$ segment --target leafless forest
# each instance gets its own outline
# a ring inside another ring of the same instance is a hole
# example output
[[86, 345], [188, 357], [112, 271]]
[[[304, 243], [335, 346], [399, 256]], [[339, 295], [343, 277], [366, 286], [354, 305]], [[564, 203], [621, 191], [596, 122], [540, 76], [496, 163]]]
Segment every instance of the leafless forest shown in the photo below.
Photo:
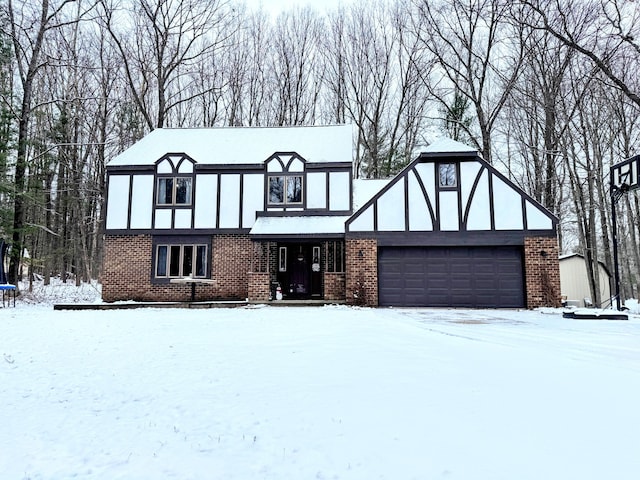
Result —
[[[584, 253], [592, 266], [601, 260], [613, 271], [609, 166], [639, 153], [640, 69], [640, 4], [630, 0], [414, 0], [358, 1], [325, 14], [312, 9], [292, 9], [276, 16], [246, 8], [241, 0], [0, 0], [0, 236], [12, 243], [9, 279], [30, 274], [72, 276], [77, 280], [100, 277], [105, 165], [110, 158], [156, 127], [265, 126], [352, 123], [357, 133], [353, 175], [363, 178], [384, 178], [398, 171], [434, 138], [445, 135], [478, 148], [484, 157], [560, 218], [561, 251]], [[632, 191], [617, 203], [623, 297], [636, 296], [640, 262], [640, 197]]]

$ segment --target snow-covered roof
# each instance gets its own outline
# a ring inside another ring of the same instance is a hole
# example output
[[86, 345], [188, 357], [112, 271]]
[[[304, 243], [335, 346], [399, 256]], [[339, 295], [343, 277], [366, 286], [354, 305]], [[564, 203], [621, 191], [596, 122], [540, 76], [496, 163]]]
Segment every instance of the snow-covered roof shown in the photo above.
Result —
[[433, 142], [422, 151], [428, 153], [464, 153], [477, 152], [477, 149], [469, 146], [462, 143], [449, 138], [439, 138]]
[[250, 232], [250, 235], [295, 235], [344, 234], [345, 230], [345, 223], [349, 216], [286, 216], [282, 217], [258, 217]]
[[179, 129], [156, 129], [110, 161], [108, 166], [152, 165], [160, 158], [168, 153], [185, 153], [200, 164], [240, 165], [261, 163], [275, 152], [296, 152], [310, 163], [339, 162], [352, 162], [353, 129], [352, 125], [333, 125], [328, 126], [268, 127], [234, 127]]
[[356, 211], [372, 198], [388, 184], [391, 179], [358, 179], [353, 181], [353, 210]]

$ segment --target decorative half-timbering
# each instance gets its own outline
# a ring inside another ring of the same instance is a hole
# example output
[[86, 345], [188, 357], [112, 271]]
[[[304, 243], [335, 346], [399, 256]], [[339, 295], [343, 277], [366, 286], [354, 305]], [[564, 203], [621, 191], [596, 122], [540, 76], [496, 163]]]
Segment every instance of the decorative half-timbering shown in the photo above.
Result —
[[[456, 237], [448, 234], [454, 231], [468, 239], [468, 233], [485, 232], [518, 232], [530, 235], [540, 232], [544, 235], [554, 235], [557, 219], [550, 213], [470, 149], [464, 150], [459, 147], [455, 154], [427, 151], [423, 153], [365, 205], [346, 224], [348, 233], [371, 232], [442, 233], [453, 241]], [[430, 149], [457, 148], [452, 142], [434, 144]]]
[[450, 141], [436, 142], [394, 178], [384, 181], [352, 180], [352, 128], [348, 126], [317, 127], [184, 129], [158, 129], [112, 160], [107, 167], [107, 200], [103, 296], [105, 300], [188, 300], [247, 299], [258, 302], [281, 299], [320, 299], [368, 305], [490, 306], [517, 307], [555, 303], [557, 267], [556, 218], [465, 145]]
[[[366, 238], [375, 240], [375, 265], [367, 268], [376, 268], [375, 285], [368, 289], [378, 291], [378, 301], [380, 305], [498, 307], [531, 307], [543, 304], [556, 304], [559, 297], [556, 232], [557, 218], [480, 157], [475, 150], [453, 141], [445, 140], [434, 143], [357, 211], [346, 223], [346, 241]], [[545, 249], [528, 253], [525, 248], [526, 239], [550, 239]], [[348, 282], [357, 283], [362, 274], [357, 265], [348, 275]], [[541, 269], [539, 259], [530, 256], [540, 256], [550, 264]], [[540, 282], [545, 284], [544, 291], [540, 290]]]
[[[344, 224], [351, 212], [351, 188], [352, 126], [329, 126], [325, 127], [184, 129], [157, 129], [110, 162], [107, 167], [106, 257], [103, 278], [103, 297], [107, 300], [137, 299], [144, 300], [184, 300], [193, 282], [197, 299], [238, 299], [269, 300], [279, 283], [285, 298], [323, 298], [344, 299], [344, 289], [336, 293], [336, 285], [344, 285], [344, 267], [336, 271], [333, 245], [337, 241], [344, 249]], [[123, 248], [128, 237], [137, 248]], [[254, 252], [263, 252], [260, 262], [253, 261]]]

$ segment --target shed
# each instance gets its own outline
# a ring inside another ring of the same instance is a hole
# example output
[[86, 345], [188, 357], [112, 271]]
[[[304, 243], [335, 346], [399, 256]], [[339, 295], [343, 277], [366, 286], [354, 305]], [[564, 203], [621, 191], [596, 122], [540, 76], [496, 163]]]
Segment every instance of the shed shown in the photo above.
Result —
[[[561, 293], [563, 298], [577, 306], [587, 306], [592, 300], [592, 296], [589, 285], [589, 280], [584, 256], [577, 253], [560, 256], [559, 262], [560, 266], [560, 273]], [[598, 262], [599, 270], [599, 278], [600, 282], [599, 286], [600, 296], [604, 304], [612, 296], [611, 287], [611, 274], [603, 262]]]

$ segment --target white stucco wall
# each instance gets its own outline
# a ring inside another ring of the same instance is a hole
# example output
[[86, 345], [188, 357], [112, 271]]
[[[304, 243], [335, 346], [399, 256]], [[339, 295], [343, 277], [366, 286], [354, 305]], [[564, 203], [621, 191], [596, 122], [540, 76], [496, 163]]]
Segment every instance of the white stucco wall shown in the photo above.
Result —
[[126, 229], [128, 225], [129, 193], [130, 175], [111, 175], [109, 179], [106, 225], [106, 229]]

